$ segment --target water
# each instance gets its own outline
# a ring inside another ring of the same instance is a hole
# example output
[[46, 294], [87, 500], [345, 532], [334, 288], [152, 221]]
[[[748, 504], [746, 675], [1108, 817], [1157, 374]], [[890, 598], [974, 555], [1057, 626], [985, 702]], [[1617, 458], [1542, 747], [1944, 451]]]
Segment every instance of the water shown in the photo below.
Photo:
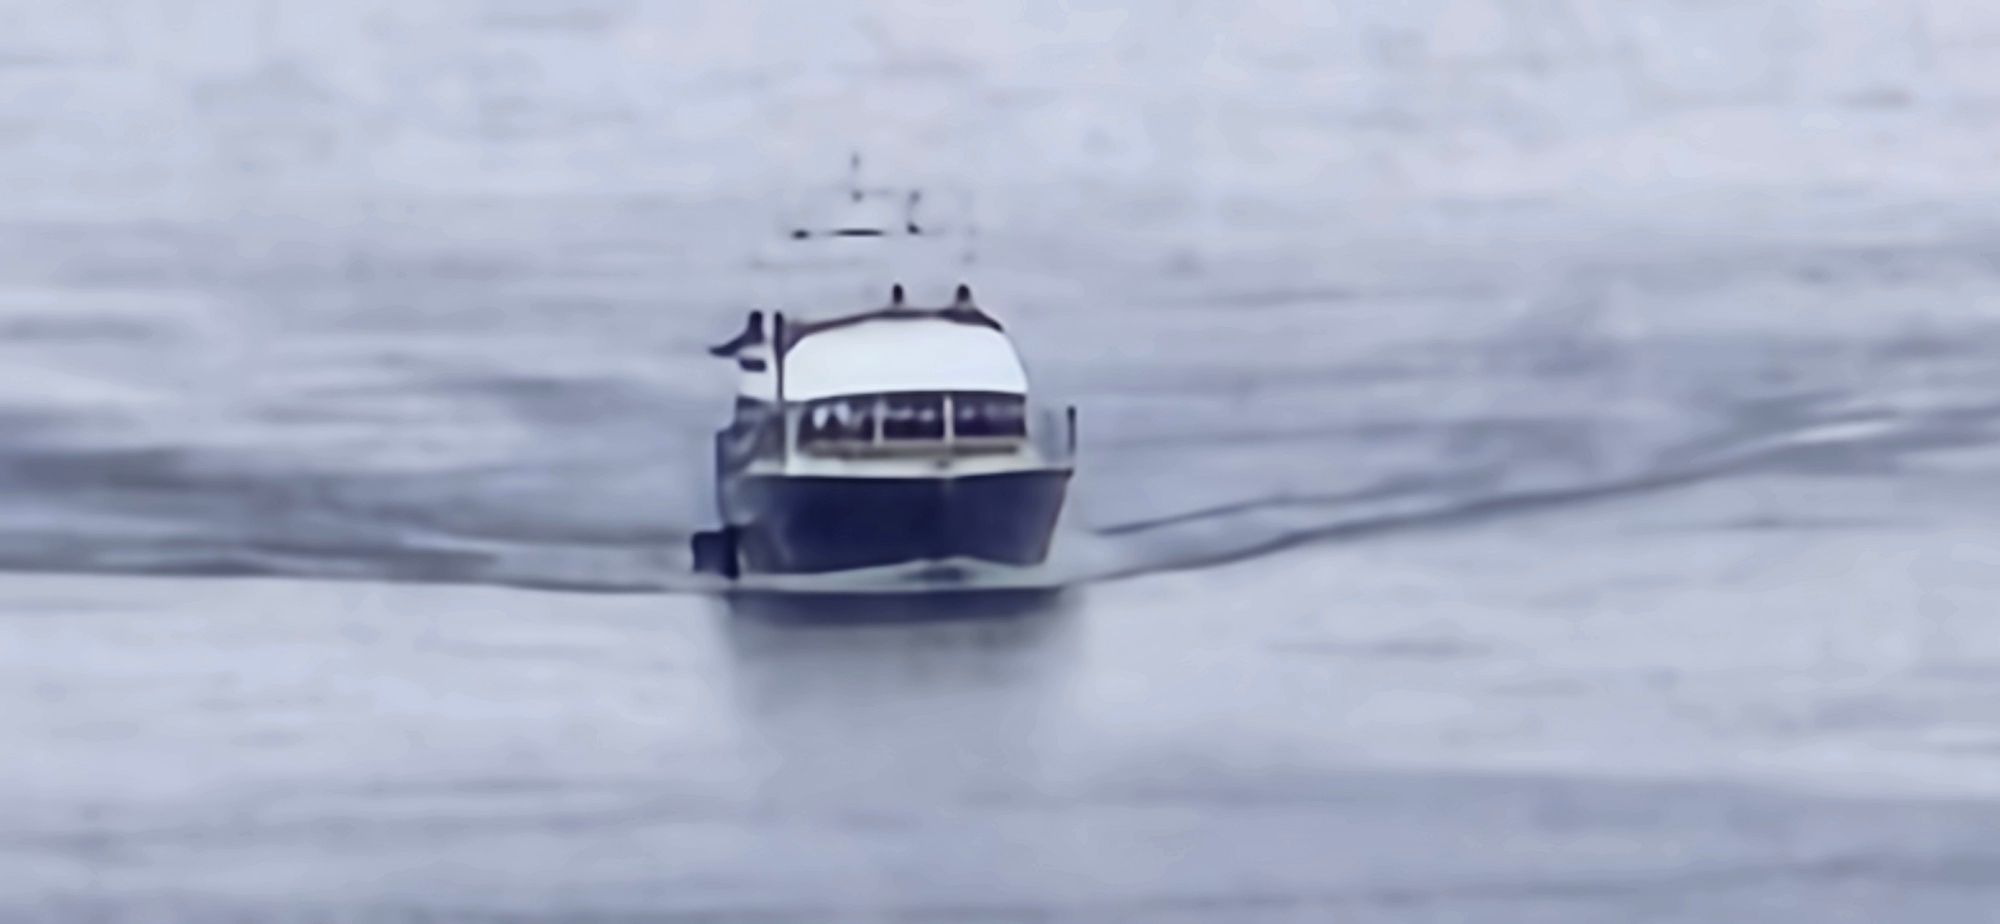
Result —
[[[476, 920], [627, 916], [775, 920], [1981, 920], [1994, 904], [2000, 637], [1983, 617], [1993, 596], [2000, 273], [1984, 110], [2000, 93], [1981, 57], [2000, 25], [1973, 3], [1781, 5], [1733, 15], [1555, 5], [1490, 21], [1481, 3], [1312, 17], [1193, 4], [1179, 18], [1033, 9], [960, 28], [921, 10], [782, 5], [677, 12], [632, 4], [363, 6], [4, 6], [0, 172], [18, 192], [0, 213], [0, 741], [0, 917], [59, 920]], [[981, 301], [1011, 325], [1040, 387], [1083, 408], [1084, 464], [1053, 569], [1071, 589], [1023, 614], [964, 613], [965, 601], [734, 612], [686, 575], [686, 536], [708, 525], [707, 435], [728, 412], [730, 372], [702, 354], [755, 302], [813, 291], [752, 261], [807, 183], [836, 179], [848, 144], [975, 207]], [[1720, 62], [1686, 49], [1761, 42]]]

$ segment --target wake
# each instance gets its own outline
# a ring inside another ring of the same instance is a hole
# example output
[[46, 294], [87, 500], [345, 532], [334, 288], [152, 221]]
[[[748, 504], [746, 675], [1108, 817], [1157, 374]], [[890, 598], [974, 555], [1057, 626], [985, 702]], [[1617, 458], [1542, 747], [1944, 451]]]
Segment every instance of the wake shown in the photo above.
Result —
[[892, 574], [772, 579], [736, 585], [692, 572], [683, 535], [671, 530], [595, 544], [515, 542], [413, 530], [394, 543], [342, 541], [233, 544], [187, 537], [108, 550], [77, 544], [0, 541], [0, 570], [110, 574], [281, 578], [457, 584], [571, 593], [705, 595], [1060, 591], [1160, 574], [1220, 568], [1311, 547], [1427, 530], [1444, 530], [1656, 493], [1766, 470], [1888, 465], [1903, 454], [1929, 449], [1989, 444], [2000, 439], [2000, 407], [1977, 405], [1918, 413], [1890, 410], [1829, 412], [1778, 430], [1682, 444], [1654, 454], [1645, 470], [1599, 480], [1556, 484], [1506, 484], [1509, 472], [1396, 473], [1358, 489], [1317, 494], [1277, 493], [1068, 531], [1059, 537], [1048, 565], [1002, 577], [978, 576], [927, 583], [922, 569]]

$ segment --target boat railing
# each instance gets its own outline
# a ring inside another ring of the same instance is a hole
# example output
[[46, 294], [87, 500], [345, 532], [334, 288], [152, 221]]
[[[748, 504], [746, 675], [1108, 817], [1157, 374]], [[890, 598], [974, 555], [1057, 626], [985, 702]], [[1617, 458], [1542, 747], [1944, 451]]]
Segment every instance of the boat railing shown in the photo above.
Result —
[[746, 417], [739, 412], [739, 417], [728, 426], [715, 433], [713, 442], [715, 471], [720, 472], [741, 471], [760, 459], [782, 458], [784, 451], [783, 437], [776, 415], [767, 413]]
[[1066, 466], [1075, 464], [1077, 446], [1077, 412], [1074, 406], [1061, 407], [1033, 406], [1028, 416], [1028, 440], [1047, 463]]

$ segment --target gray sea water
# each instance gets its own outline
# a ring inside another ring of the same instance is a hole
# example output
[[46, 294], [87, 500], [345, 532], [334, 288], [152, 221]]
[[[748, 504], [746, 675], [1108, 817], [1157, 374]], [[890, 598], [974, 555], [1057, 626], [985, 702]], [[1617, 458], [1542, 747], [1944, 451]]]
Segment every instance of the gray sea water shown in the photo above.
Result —
[[[2000, 18], [1977, 3], [1556, 3], [1029, 5], [948, 12], [910, 4], [0, 2], [0, 918], [36, 920], [2000, 921], [2000, 481], [2000, 172]], [[853, 292], [770, 271], [754, 255], [856, 148], [885, 180], [923, 184], [976, 220], [976, 259], [920, 286], [969, 279], [1018, 340], [1040, 389], [1083, 409], [1084, 461], [1052, 569], [1070, 588], [1027, 612], [971, 612], [964, 598], [744, 613], [686, 576], [686, 536], [709, 524], [707, 433], [726, 416], [733, 381], [702, 352], [756, 305], [843, 312]]]

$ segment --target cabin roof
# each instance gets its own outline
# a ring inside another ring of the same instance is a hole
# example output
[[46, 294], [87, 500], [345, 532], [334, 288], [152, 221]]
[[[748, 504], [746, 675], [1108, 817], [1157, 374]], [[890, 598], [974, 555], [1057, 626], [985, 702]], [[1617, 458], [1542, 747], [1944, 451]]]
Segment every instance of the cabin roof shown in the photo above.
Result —
[[955, 305], [942, 308], [928, 309], [897, 305], [851, 315], [810, 322], [790, 322], [785, 326], [782, 347], [787, 353], [808, 337], [836, 330], [877, 322], [938, 321], [987, 328], [1004, 334], [1004, 328], [999, 322], [976, 307], [969, 305]]
[[1017, 353], [999, 324], [975, 309], [963, 307], [939, 310], [895, 308], [808, 325], [797, 337], [788, 327], [783, 372], [785, 399], [799, 402], [854, 395], [941, 391], [958, 391], [1027, 394], [1027, 375]]

